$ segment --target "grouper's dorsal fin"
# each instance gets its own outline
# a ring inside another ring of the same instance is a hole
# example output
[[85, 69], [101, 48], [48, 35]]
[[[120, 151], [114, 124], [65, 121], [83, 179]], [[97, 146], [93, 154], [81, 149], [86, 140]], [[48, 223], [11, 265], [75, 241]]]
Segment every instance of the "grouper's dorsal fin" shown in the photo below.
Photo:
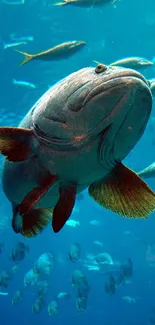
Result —
[[7, 160], [17, 162], [27, 159], [32, 150], [31, 149], [30, 142], [33, 136], [33, 131], [30, 129], [19, 128], [13, 127], [0, 127], [0, 153], [7, 157]]
[[89, 188], [89, 193], [91, 197], [101, 205], [106, 208], [122, 216], [130, 218], [147, 218], [155, 209], [155, 194], [143, 180], [135, 173], [131, 170], [120, 163], [113, 171], [107, 180], [103, 181], [94, 182]]
[[60, 196], [58, 201], [53, 211], [52, 226], [55, 233], [59, 232], [65, 224], [68, 219], [70, 216], [75, 203], [76, 195], [76, 184], [74, 184], [64, 187], [60, 187], [59, 192], [60, 192]]

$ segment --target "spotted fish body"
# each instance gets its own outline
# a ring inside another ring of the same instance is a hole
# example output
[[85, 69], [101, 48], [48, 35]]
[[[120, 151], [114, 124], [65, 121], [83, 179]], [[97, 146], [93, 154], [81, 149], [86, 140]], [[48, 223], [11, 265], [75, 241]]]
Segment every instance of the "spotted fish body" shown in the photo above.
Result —
[[[95, 68], [85, 68], [70, 75], [58, 83], [46, 92], [32, 108], [21, 123], [18, 128], [0, 128], [0, 150], [7, 158], [4, 163], [3, 176], [3, 188], [6, 195], [12, 204], [13, 208], [13, 228], [16, 232], [20, 232], [24, 235], [30, 237], [41, 231], [51, 218], [51, 212], [54, 208], [53, 214], [54, 232], [59, 231], [63, 226], [70, 215], [74, 204], [76, 195], [88, 187], [90, 195], [99, 203], [107, 208], [126, 216], [130, 216], [145, 217], [155, 209], [155, 195], [138, 176], [121, 164], [123, 160], [141, 137], [144, 131], [152, 109], [152, 96], [147, 82], [141, 74], [133, 70], [109, 66], [99, 65]], [[149, 196], [143, 211], [135, 209], [130, 206], [128, 211], [127, 201], [132, 188], [124, 189], [119, 185], [121, 176], [124, 184], [124, 179], [130, 177], [130, 181], [127, 186], [132, 187], [131, 180], [131, 174], [139, 182], [137, 186], [142, 187], [145, 197], [147, 190]], [[117, 206], [112, 199], [113, 195], [117, 201], [122, 192], [125, 199], [124, 207]], [[114, 179], [117, 180], [115, 185]]]

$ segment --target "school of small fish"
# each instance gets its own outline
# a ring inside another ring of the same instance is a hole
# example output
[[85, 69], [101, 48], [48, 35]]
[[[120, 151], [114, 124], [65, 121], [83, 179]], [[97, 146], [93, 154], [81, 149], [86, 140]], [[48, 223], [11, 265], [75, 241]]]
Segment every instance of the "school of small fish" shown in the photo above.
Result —
[[[132, 283], [133, 269], [133, 264], [130, 258], [123, 262], [116, 263], [108, 253], [104, 252], [90, 255], [86, 254], [85, 258], [82, 253], [82, 249], [78, 243], [73, 243], [68, 249], [68, 254], [63, 256], [63, 263], [69, 263], [77, 264], [73, 271], [68, 287], [68, 291], [61, 291], [51, 295], [51, 287], [53, 284], [54, 271], [59, 265], [61, 263], [58, 256], [51, 251], [40, 255], [34, 262], [31, 269], [24, 274], [20, 267], [20, 263], [31, 253], [28, 246], [21, 242], [17, 242], [17, 243], [10, 253], [11, 266], [0, 270], [0, 295], [7, 296], [12, 305], [18, 305], [27, 293], [35, 295], [35, 300], [33, 304], [29, 306], [29, 310], [34, 314], [38, 314], [46, 309], [49, 316], [56, 316], [61, 309], [62, 305], [67, 303], [73, 297], [76, 311], [79, 314], [83, 313], [87, 308], [89, 296], [91, 288], [91, 283], [87, 280], [86, 272], [82, 270], [83, 266], [87, 271], [97, 271], [100, 278], [102, 274], [102, 283], [103, 291], [111, 296], [117, 292], [121, 286], [127, 283]], [[18, 281], [19, 286], [11, 297], [8, 289], [11, 282], [21, 274], [23, 279], [21, 282]], [[136, 303], [137, 299], [129, 296], [125, 296], [121, 298], [130, 303]], [[3, 243], [0, 243], [1, 250], [1, 254], [3, 254], [6, 247]]]

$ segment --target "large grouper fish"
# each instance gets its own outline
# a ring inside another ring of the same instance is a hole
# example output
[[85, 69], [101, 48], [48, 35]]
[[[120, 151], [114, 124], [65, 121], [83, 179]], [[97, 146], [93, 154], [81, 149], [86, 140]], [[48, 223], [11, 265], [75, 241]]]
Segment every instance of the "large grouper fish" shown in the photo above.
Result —
[[5, 157], [2, 179], [4, 192], [12, 204], [13, 211], [12, 226], [15, 232], [27, 237], [33, 237], [45, 227], [51, 219], [54, 232], [59, 232], [71, 214], [77, 194], [87, 188], [91, 197], [101, 205], [106, 208], [125, 217], [146, 218], [155, 208], [155, 194], [139, 176], [130, 169], [124, 166], [121, 161], [125, 158], [141, 137], [149, 119], [152, 107], [152, 97], [147, 80], [139, 73], [130, 69], [99, 64], [96, 68], [90, 67], [82, 69], [68, 76], [49, 89], [37, 102], [31, 109], [18, 127], [0, 127], [0, 151]]

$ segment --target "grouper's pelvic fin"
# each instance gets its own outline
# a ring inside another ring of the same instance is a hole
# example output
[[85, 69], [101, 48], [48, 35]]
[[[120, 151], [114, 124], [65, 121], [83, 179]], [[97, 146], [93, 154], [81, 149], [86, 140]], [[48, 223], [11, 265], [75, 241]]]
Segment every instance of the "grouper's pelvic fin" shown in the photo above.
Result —
[[16, 162], [22, 161], [28, 158], [28, 157], [32, 152], [32, 150], [30, 144], [31, 141], [33, 136], [33, 131], [30, 129], [19, 128], [9, 127], [0, 127], [0, 153], [6, 156], [7, 160], [11, 161]]
[[53, 208], [44, 208], [36, 209], [34, 206], [47, 192], [53, 184], [57, 181], [57, 177], [54, 175], [49, 174], [51, 173], [47, 173], [46, 177], [41, 181], [39, 186], [35, 188], [26, 195], [20, 205], [16, 206], [13, 210], [13, 215], [12, 224], [13, 230], [17, 233], [21, 233], [23, 236], [28, 237], [33, 237], [42, 231], [49, 222], [52, 217]]
[[114, 170], [106, 181], [105, 180], [101, 181], [94, 182], [89, 188], [89, 193], [91, 197], [101, 205], [106, 208], [122, 216], [130, 218], [147, 218], [155, 209], [155, 192], [151, 190], [147, 184], [135, 173], [131, 170], [120, 163], [120, 164], [116, 166]]
[[29, 53], [18, 50], [14, 50], [17, 52], [23, 55], [24, 55], [24, 60], [18, 65], [21, 66], [27, 63], [32, 60], [36, 57], [36, 55], [30, 54]]
[[65, 224], [70, 216], [75, 203], [76, 193], [76, 184], [69, 184], [69, 186], [64, 186], [59, 188], [60, 196], [58, 202], [54, 208], [49, 208], [35, 209], [34, 205], [42, 198], [53, 184], [57, 181], [57, 176], [48, 174], [42, 185], [35, 188], [27, 194], [20, 205], [16, 206], [13, 210], [12, 228], [16, 233], [20, 233], [26, 237], [33, 237], [42, 231], [52, 218], [52, 226], [55, 233], [59, 232]]
[[65, 224], [68, 219], [70, 216], [75, 203], [76, 195], [76, 188], [77, 188], [76, 184], [70, 184], [67, 186], [60, 187], [59, 192], [60, 194], [59, 199], [53, 211], [52, 226], [55, 233], [59, 232]]

